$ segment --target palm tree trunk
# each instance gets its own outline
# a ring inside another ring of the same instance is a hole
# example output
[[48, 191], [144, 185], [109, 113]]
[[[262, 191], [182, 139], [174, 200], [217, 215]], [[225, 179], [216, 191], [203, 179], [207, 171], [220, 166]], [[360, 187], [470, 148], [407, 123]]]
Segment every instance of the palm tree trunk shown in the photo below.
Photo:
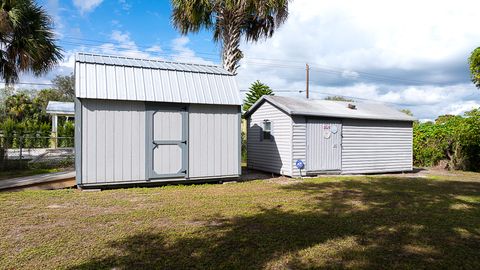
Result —
[[222, 39], [223, 43], [222, 58], [223, 66], [226, 70], [235, 74], [238, 67], [238, 63], [243, 56], [243, 52], [239, 49], [241, 37], [241, 29], [242, 17], [234, 13], [231, 20], [225, 20], [226, 24], [223, 32]]

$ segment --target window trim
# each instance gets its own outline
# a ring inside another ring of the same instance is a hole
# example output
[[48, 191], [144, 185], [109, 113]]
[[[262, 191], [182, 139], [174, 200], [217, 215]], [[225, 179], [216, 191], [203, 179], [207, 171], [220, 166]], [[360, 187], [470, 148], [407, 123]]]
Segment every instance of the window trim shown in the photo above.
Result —
[[[260, 140], [262, 141], [266, 140], [271, 141], [273, 141], [273, 123], [271, 120], [265, 119], [262, 123], [262, 128], [260, 136]], [[266, 131], [266, 126], [267, 122], [269, 125], [269, 129], [270, 130]], [[269, 136], [267, 137], [264, 135], [269, 134]]]

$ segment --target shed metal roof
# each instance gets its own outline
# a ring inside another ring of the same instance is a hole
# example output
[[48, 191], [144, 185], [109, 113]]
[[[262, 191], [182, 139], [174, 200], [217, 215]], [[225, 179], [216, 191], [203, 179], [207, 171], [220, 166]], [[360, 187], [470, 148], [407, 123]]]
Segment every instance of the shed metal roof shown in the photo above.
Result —
[[[269, 102], [290, 115], [322, 116], [327, 117], [362, 119], [387, 120], [405, 121], [413, 121], [417, 119], [404, 113], [395, 108], [378, 103], [356, 102], [348, 102], [321, 100], [314, 100], [300, 99], [288, 97], [276, 96], [264, 96], [254, 104], [245, 114], [247, 116], [254, 112], [265, 101]], [[347, 104], [353, 104], [357, 107], [354, 109], [350, 109]]]
[[156, 60], [134, 58], [84, 53], [78, 53], [75, 60], [76, 96], [80, 98], [163, 102], [236, 105], [241, 105], [239, 90], [233, 75], [219, 66], [172, 62]]
[[73, 115], [75, 114], [74, 107], [74, 103], [72, 102], [63, 102], [53, 101], [49, 101], [46, 108], [46, 112], [49, 114], [54, 114], [69, 115]]

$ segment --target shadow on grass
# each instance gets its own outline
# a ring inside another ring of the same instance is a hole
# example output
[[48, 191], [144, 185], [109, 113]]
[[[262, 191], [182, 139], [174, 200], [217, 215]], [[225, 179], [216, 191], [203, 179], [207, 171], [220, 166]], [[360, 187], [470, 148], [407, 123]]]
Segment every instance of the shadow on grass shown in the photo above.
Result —
[[135, 235], [111, 244], [118, 255], [93, 259], [72, 269], [118, 268], [122, 269], [155, 268], [169, 269], [204, 268], [216, 269], [301, 268], [375, 268], [379, 269], [400, 268], [447, 268], [480, 269], [480, 204], [467, 198], [480, 195], [480, 183], [430, 181], [422, 179], [402, 179], [385, 177], [365, 181], [351, 180], [321, 183], [314, 181], [279, 187], [289, 192], [296, 192], [309, 198], [302, 211], [287, 211], [282, 205], [262, 210], [254, 216], [239, 216], [229, 219], [216, 218], [206, 221], [195, 236], [184, 237], [177, 235], [150, 232]]

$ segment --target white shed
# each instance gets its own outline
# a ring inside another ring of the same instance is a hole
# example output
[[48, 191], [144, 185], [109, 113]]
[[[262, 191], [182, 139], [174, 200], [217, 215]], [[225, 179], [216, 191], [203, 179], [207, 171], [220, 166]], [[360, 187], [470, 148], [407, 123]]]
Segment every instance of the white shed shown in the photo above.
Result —
[[264, 96], [245, 113], [248, 124], [247, 129], [247, 152], [248, 156], [247, 165], [251, 168], [294, 177], [327, 173], [349, 174], [412, 171], [412, 126], [414, 118], [386, 105], [371, 103], [358, 103], [318, 100], [310, 100], [276, 96]]
[[217, 66], [181, 63], [123, 57], [78, 53], [75, 60], [75, 126], [76, 170], [77, 184], [82, 187], [158, 182], [182, 182], [186, 181], [237, 178], [241, 173], [240, 152], [241, 146], [240, 127], [241, 115], [239, 89], [232, 74]]

